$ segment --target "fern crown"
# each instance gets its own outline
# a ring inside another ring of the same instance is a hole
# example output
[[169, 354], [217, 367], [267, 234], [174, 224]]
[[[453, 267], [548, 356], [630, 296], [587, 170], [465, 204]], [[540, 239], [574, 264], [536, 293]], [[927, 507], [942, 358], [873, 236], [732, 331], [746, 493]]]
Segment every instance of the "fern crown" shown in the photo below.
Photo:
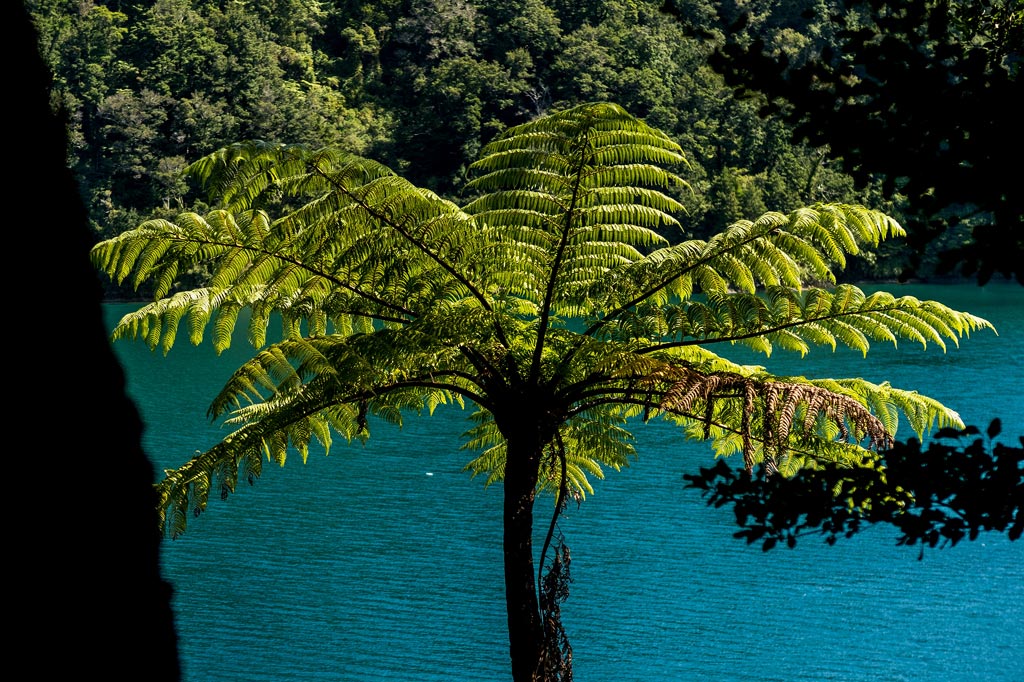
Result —
[[[686, 160], [678, 144], [613, 103], [584, 104], [509, 129], [484, 146], [461, 205], [410, 183], [377, 162], [342, 151], [252, 141], [229, 145], [193, 163], [188, 171], [208, 194], [212, 210], [146, 222], [93, 248], [93, 263], [114, 280], [151, 288], [154, 300], [120, 320], [113, 337], [140, 339], [168, 353], [182, 328], [194, 345], [209, 338], [219, 352], [230, 346], [241, 319], [256, 351], [212, 401], [209, 413], [236, 428], [223, 442], [174, 471], [159, 485], [166, 530], [182, 532], [189, 512], [204, 509], [211, 491], [230, 494], [239, 480], [257, 479], [266, 459], [283, 464], [291, 451], [306, 457], [314, 440], [329, 451], [335, 436], [363, 440], [377, 420], [399, 425], [406, 415], [450, 403], [474, 405], [465, 445], [475, 453], [466, 468], [489, 483], [502, 480], [509, 438], [530, 423], [548, 457], [539, 485], [568, 488], [579, 499], [592, 492], [592, 480], [634, 458], [630, 422], [662, 417], [678, 423], [683, 437], [711, 441], [718, 455], [741, 454], [748, 469], [758, 463], [784, 474], [828, 460], [853, 464], [889, 442], [903, 418], [920, 434], [936, 426], [963, 426], [955, 412], [918, 393], [856, 379], [777, 378], [761, 367], [736, 365], [714, 349], [741, 343], [764, 354], [843, 345], [867, 353], [873, 343], [953, 344], [989, 322], [933, 302], [835, 284], [848, 258], [905, 233], [893, 218], [860, 205], [818, 204], [737, 222], [713, 237], [670, 243], [665, 235], [683, 230]], [[270, 321], [280, 322], [279, 340], [268, 342]]]

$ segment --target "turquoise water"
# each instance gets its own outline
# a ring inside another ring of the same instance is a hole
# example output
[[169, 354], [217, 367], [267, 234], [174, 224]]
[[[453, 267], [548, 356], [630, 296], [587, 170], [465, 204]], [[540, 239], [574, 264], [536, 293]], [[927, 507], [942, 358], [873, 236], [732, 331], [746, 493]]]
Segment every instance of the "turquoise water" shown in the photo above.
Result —
[[[707, 508], [697, 493], [683, 489], [682, 474], [712, 462], [708, 447], [681, 442], [665, 424], [637, 428], [638, 462], [596, 484], [596, 493], [560, 523], [573, 557], [571, 596], [562, 609], [580, 682], [675, 680], [919, 682], [1024, 682], [1024, 543], [993, 536], [919, 556], [916, 548], [897, 548], [892, 530], [878, 527], [830, 548], [815, 538], [802, 539], [796, 548], [763, 552], [732, 538], [731, 512]], [[173, 585], [185, 682], [237, 682], [419, 680], [500, 681], [509, 679], [501, 559], [500, 488], [487, 489], [460, 470], [466, 455], [458, 451], [466, 414], [449, 408], [430, 418], [408, 420], [403, 429], [378, 427], [367, 446], [337, 445], [329, 458], [314, 454], [304, 466], [297, 456], [281, 469], [271, 465], [253, 488], [245, 487], [225, 502], [215, 501], [181, 539], [164, 543], [164, 575]], [[773, 358], [779, 372], [887, 379], [941, 400], [983, 429], [994, 415], [1003, 419], [1005, 443], [1024, 433], [1024, 286], [997, 284], [986, 286], [888, 286], [897, 293], [939, 300], [990, 319], [1001, 335], [982, 332], [947, 351], [875, 348], [869, 355], [816, 350], [803, 362], [789, 356]], [[147, 427], [144, 444], [159, 468], [175, 466], [225, 433], [203, 418], [210, 399], [250, 350], [241, 344], [218, 359], [210, 347], [176, 346], [165, 359], [137, 343], [114, 344]], [[108, 305], [111, 322], [131, 307]]]

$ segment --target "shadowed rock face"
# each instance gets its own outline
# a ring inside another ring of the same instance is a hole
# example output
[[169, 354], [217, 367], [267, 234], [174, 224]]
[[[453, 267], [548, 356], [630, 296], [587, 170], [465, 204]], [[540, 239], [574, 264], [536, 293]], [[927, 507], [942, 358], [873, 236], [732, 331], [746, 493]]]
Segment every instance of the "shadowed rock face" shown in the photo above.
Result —
[[[176, 681], [181, 679], [169, 586], [161, 577], [153, 467], [141, 446], [142, 424], [137, 410], [125, 393], [123, 372], [109, 344], [102, 314], [100, 282], [87, 257], [92, 236], [74, 178], [65, 165], [66, 134], [63, 121], [49, 110], [49, 73], [38, 53], [35, 32], [22, 3], [5, 3], [3, 10], [10, 78], [15, 80], [5, 118], [8, 170], [5, 177], [10, 239], [20, 231], [37, 236], [45, 252], [11, 257], [8, 267], [9, 294], [16, 308], [8, 308], [8, 337], [17, 359], [8, 366], [5, 408], [8, 438], [8, 484], [17, 490], [15, 502], [7, 497], [7, 531], [15, 536], [15, 548], [5, 542], [14, 633], [25, 642], [8, 647], [16, 659], [14, 665], [29, 670], [32, 678]], [[35, 326], [43, 306], [60, 301], [50, 325]]]

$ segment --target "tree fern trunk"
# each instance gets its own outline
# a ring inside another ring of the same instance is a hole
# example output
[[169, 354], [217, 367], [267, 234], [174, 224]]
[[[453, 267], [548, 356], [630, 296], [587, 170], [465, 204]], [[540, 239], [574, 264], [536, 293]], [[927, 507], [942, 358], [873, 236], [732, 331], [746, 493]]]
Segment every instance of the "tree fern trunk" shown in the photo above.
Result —
[[514, 682], [537, 682], [544, 679], [542, 671], [543, 633], [536, 586], [536, 576], [532, 545], [533, 523], [533, 509], [542, 445], [529, 438], [510, 438], [507, 442], [507, 457], [504, 484], [504, 562], [508, 626], [512, 675]]

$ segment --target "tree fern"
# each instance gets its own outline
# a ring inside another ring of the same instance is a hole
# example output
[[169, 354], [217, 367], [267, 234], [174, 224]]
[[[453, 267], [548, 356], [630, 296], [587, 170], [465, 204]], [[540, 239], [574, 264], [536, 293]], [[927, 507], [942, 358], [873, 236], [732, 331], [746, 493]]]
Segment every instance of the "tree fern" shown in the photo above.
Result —
[[[188, 167], [214, 208], [204, 214], [184, 212], [174, 220], [151, 220], [92, 249], [94, 265], [118, 282], [149, 283], [157, 296], [116, 324], [115, 339], [137, 338], [167, 353], [185, 321], [189, 341], [227, 349], [246, 310], [246, 336], [256, 350], [212, 400], [209, 415], [234, 429], [223, 441], [173, 470], [158, 485], [163, 531], [178, 536], [215, 494], [226, 498], [241, 481], [255, 482], [267, 461], [283, 466], [293, 451], [304, 461], [315, 444], [329, 454], [336, 434], [346, 441], [370, 438], [371, 420], [394, 424], [449, 403], [474, 405], [464, 440], [467, 473], [504, 488], [506, 580], [514, 679], [531, 681], [544, 665], [544, 620], [559, 616], [542, 608], [532, 546], [535, 495], [552, 493], [555, 500], [545, 548], [566, 498], [584, 499], [595, 492], [593, 482], [636, 458], [631, 430], [656, 417], [678, 424], [680, 440], [706, 440], [718, 456], [739, 455], [748, 471], [760, 463], [775, 476], [832, 463], [857, 467], [888, 446], [903, 422], [920, 435], [935, 427], [962, 426], [956, 412], [915, 391], [861, 380], [774, 376], [761, 366], [736, 364], [719, 353], [737, 343], [767, 356], [780, 349], [805, 354], [813, 345], [869, 352], [873, 343], [947, 346], [991, 324], [934, 302], [834, 284], [848, 258], [904, 233], [891, 217], [862, 206], [818, 204], [735, 222], [710, 238], [668, 243], [665, 231], [682, 229], [685, 158], [675, 142], [613, 103], [576, 106], [509, 129], [487, 144], [472, 167], [463, 206], [408, 182], [383, 165], [341, 150], [243, 141], [216, 151]], [[190, 291], [179, 285], [185, 272], [204, 279]], [[268, 344], [275, 320], [281, 332]]]

